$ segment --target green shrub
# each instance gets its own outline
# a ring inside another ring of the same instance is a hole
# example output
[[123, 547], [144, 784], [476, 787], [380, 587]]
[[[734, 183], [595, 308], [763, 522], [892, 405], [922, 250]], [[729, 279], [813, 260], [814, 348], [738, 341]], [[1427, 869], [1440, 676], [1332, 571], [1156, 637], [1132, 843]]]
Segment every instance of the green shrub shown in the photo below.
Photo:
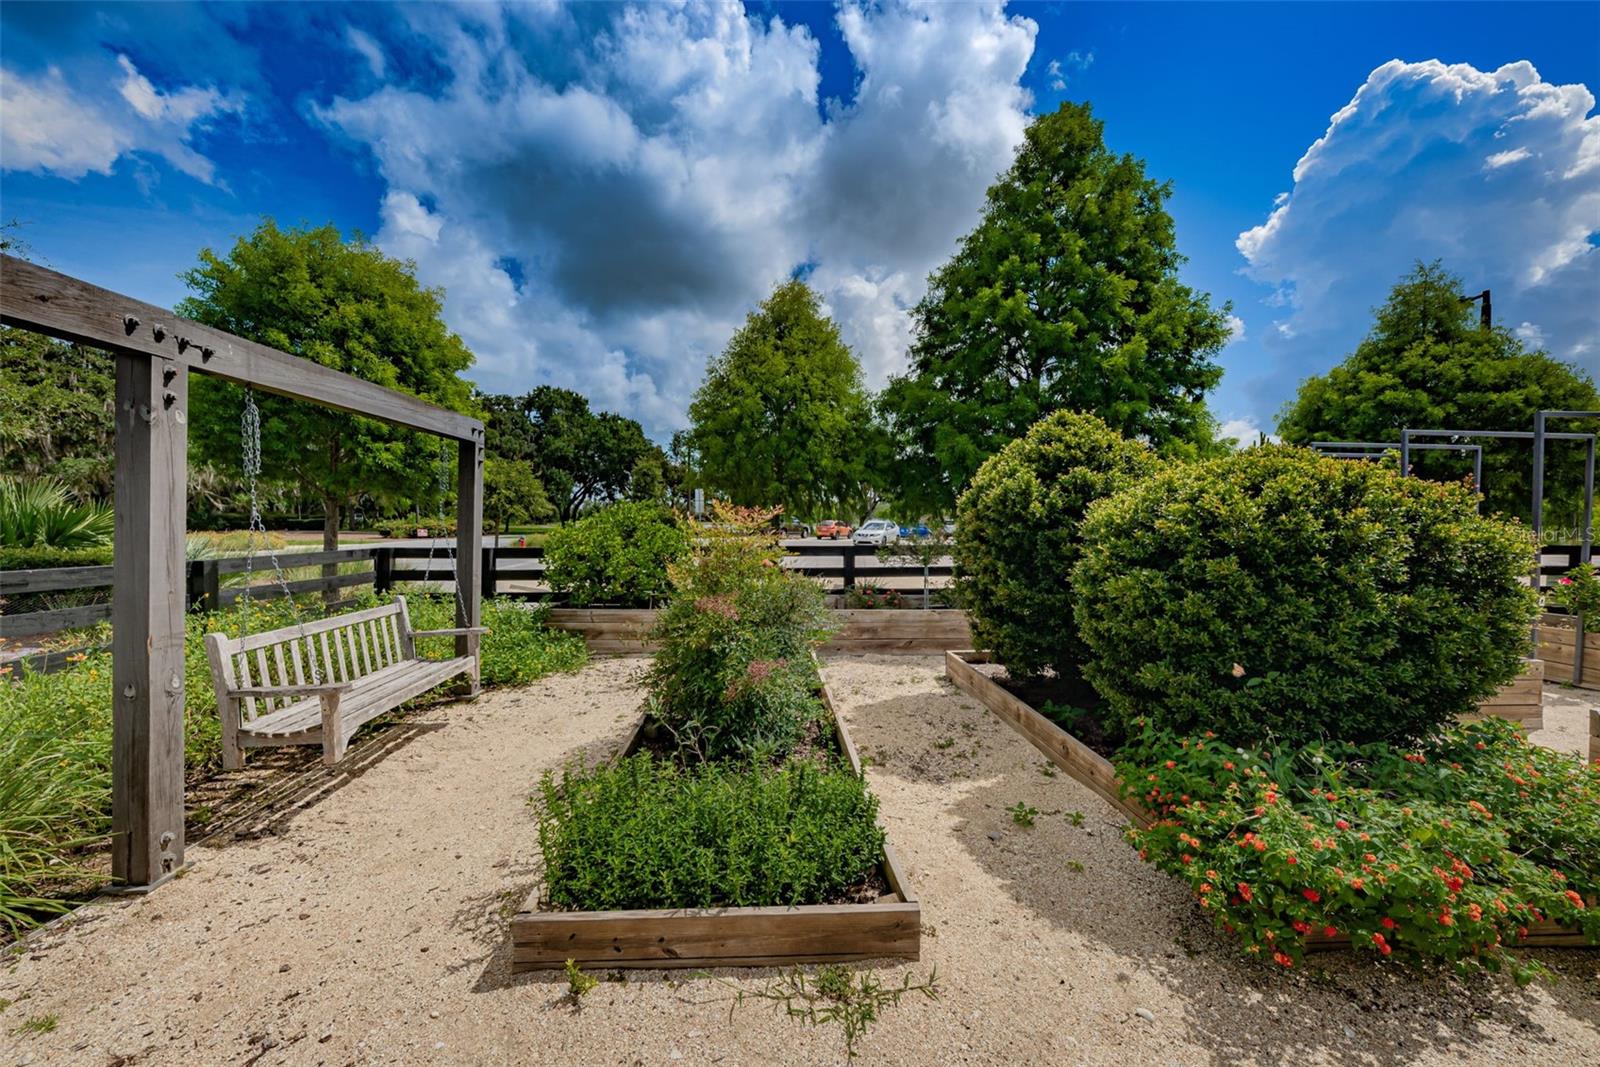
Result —
[[[381, 520], [372, 524], [372, 529], [387, 538], [398, 539], [409, 539], [419, 537], [453, 537], [456, 529], [456, 520], [452, 517], [418, 519], [414, 517], [401, 517], [392, 519]], [[419, 535], [418, 530], [424, 531]]]
[[1062, 411], [1046, 417], [983, 464], [957, 505], [960, 536], [952, 547], [958, 583], [978, 646], [989, 649], [1016, 676], [1032, 675], [1047, 668], [1072, 676], [1087, 654], [1072, 622], [1071, 572], [1081, 553], [1080, 525], [1090, 504], [1153, 474], [1158, 461], [1146, 446], [1124, 439], [1095, 416]]
[[1357, 950], [1496, 967], [1533, 923], [1546, 920], [1579, 929], [1590, 942], [1600, 943], [1600, 766], [1529, 743], [1512, 723], [1492, 718], [1450, 731], [1411, 751], [1384, 745], [1321, 745], [1275, 752], [1235, 748], [1205, 736], [1179, 740], [1164, 731], [1146, 730], [1119, 753], [1118, 773], [1161, 819], [1149, 829], [1128, 831], [1143, 858], [1186, 880], [1219, 927], [1239, 937], [1249, 951], [1290, 967], [1300, 959], [1308, 935], [1348, 935]]
[[102, 566], [111, 565], [113, 561], [113, 547], [109, 544], [85, 548], [65, 549], [46, 546], [33, 546], [21, 547], [7, 544], [0, 547], [0, 571], [85, 566]]
[[1479, 517], [1474, 496], [1463, 488], [1400, 477], [1385, 466], [1335, 460], [1293, 448], [1260, 448], [1206, 463], [1176, 466], [1093, 507], [1084, 525], [1085, 552], [1073, 575], [1077, 627], [1091, 654], [1083, 673], [1108, 702], [1111, 725], [1125, 730], [1139, 716], [1178, 734], [1214, 731], [1235, 744], [1253, 745], [1268, 736], [1289, 745], [1327, 736], [1354, 742], [1418, 739], [1441, 727], [1518, 675], [1535, 607], [1532, 592], [1520, 582], [1528, 570], [1530, 542], [1516, 525]]
[[[489, 630], [480, 643], [480, 680], [486, 688], [525, 685], [553, 673], [577, 670], [587, 662], [586, 644], [581, 635], [546, 628], [548, 608], [501, 596], [482, 602], [481, 624]], [[455, 627], [455, 606], [453, 597], [422, 597], [407, 595], [407, 606], [415, 629], [439, 629]], [[454, 638], [423, 639], [418, 645], [418, 653], [434, 659], [454, 655]]]
[[602, 603], [646, 606], [666, 596], [669, 590], [668, 567], [686, 556], [689, 546], [688, 534], [670, 511], [654, 503], [626, 502], [606, 506], [550, 533], [546, 542], [546, 577], [553, 591], [566, 595], [574, 606]]
[[114, 513], [108, 502], [82, 504], [74, 501], [63, 484], [53, 479], [26, 480], [0, 477], [0, 544], [16, 547], [42, 546], [60, 549], [79, 549], [110, 544], [114, 529]]
[[651, 715], [671, 733], [683, 755], [700, 759], [784, 754], [800, 739], [807, 724], [826, 714], [815, 692], [819, 685], [810, 649], [829, 632], [830, 621], [821, 587], [780, 567], [771, 541], [746, 533], [714, 533], [703, 540], [693, 559], [673, 569], [674, 595], [660, 616], [653, 635], [661, 643], [649, 673]]
[[684, 768], [640, 754], [588, 771], [569, 767], [559, 779], [546, 772], [537, 797], [539, 843], [545, 862], [546, 898], [560, 908], [582, 910], [800, 905], [836, 899], [871, 876], [883, 853], [883, 833], [876, 821], [877, 802], [860, 777], [848, 771], [822, 771], [803, 761], [775, 768], [710, 763]]
[[844, 606], [848, 609], [866, 610], [871, 609], [901, 609], [907, 607], [905, 596], [896, 589], [877, 585], [871, 582], [859, 582], [844, 594]]
[[1569, 613], [1582, 615], [1585, 632], [1600, 632], [1600, 577], [1592, 563], [1574, 567], [1546, 592], [1547, 600], [1552, 604], [1566, 609]]

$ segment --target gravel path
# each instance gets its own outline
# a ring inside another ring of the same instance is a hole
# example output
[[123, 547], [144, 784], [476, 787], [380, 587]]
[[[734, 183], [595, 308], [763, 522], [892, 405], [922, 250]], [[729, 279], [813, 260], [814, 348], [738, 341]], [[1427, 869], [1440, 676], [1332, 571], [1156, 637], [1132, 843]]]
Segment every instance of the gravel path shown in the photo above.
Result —
[[[635, 972], [623, 983], [604, 982], [573, 1010], [560, 977], [509, 975], [506, 918], [534, 883], [537, 857], [525, 799], [539, 773], [585, 751], [598, 756], [620, 741], [639, 704], [639, 659], [611, 659], [527, 689], [431, 710], [386, 742], [335, 787], [241, 839], [193, 849], [193, 873], [147, 898], [99, 902], [30, 944], [0, 975], [0, 1057], [4, 1064], [812, 1064], [844, 1061], [838, 1030], [810, 1030], [755, 1003], [729, 1017], [728, 988], [680, 974]], [[1043, 759], [1016, 734], [945, 683], [937, 657], [859, 657], [830, 660], [826, 674], [865, 756], [886, 823], [924, 908], [923, 962], [881, 970], [887, 983], [937, 967], [943, 996], [890, 1008], [861, 1044], [863, 1064], [1424, 1064], [1495, 1063], [1600, 1064], [1600, 952], [1541, 953], [1564, 980], [1520, 989], [1500, 978], [1468, 983], [1380, 966], [1366, 957], [1328, 956], [1292, 974], [1247, 963], [1210, 933], [1177, 883], [1137, 862], [1109, 809], [1062, 774], [1046, 775]], [[1016, 827], [1004, 809], [1021, 800], [1041, 811], [1033, 828]], [[53, 1018], [52, 1033], [16, 1032], [26, 1021]]]

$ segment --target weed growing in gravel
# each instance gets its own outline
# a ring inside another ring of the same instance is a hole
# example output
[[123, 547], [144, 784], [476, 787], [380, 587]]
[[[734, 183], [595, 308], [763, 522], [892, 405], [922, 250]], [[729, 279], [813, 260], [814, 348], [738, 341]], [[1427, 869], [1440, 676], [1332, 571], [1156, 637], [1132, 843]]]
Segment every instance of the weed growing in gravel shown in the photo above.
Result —
[[1076, 828], [1083, 826], [1085, 817], [1081, 811], [1074, 810], [1065, 814], [1066, 819], [1070, 825]]
[[729, 1013], [731, 1019], [735, 1010], [748, 998], [771, 1002], [788, 1016], [813, 1026], [834, 1024], [841, 1027], [845, 1039], [847, 1056], [853, 1058], [858, 1055], [857, 1043], [884, 1009], [899, 1004], [901, 996], [917, 992], [932, 1000], [938, 999], [937, 970], [932, 971], [924, 981], [917, 982], [909, 971], [899, 986], [886, 986], [871, 972], [854, 972], [842, 965], [831, 964], [820, 967], [811, 977], [799, 967], [779, 974], [758, 990], [745, 989], [729, 979], [715, 979], [735, 990]]
[[570, 958], [565, 961], [564, 970], [568, 983], [568, 995], [575, 1004], [599, 984], [599, 980], [593, 976], [584, 972], [574, 959]]
[[1086, 870], [1084, 864], [1079, 861], [1071, 860], [1065, 864], [1067, 870], [1072, 873], [1082, 873]]
[[934, 743], [934, 748], [942, 750], [946, 750], [952, 747], [955, 743], [954, 737], [946, 737]]
[[26, 1034], [47, 1034], [56, 1030], [59, 1020], [55, 1013], [30, 1017], [12, 1031], [13, 1036], [20, 1036]]
[[1019, 826], [1030, 827], [1034, 825], [1035, 819], [1039, 813], [1037, 809], [1019, 800], [1017, 803], [1006, 809], [1011, 816], [1014, 823]]

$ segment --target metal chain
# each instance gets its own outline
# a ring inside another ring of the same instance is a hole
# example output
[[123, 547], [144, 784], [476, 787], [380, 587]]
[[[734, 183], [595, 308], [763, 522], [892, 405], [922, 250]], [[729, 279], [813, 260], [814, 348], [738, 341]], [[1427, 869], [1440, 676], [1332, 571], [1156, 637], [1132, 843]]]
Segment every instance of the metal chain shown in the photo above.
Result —
[[[444, 503], [448, 488], [449, 465], [448, 442], [441, 442], [440, 449], [438, 492], [436, 512], [438, 530], [442, 531], [444, 523]], [[449, 557], [452, 564], [452, 585], [458, 610], [458, 618], [466, 618], [467, 614], [457, 570], [459, 553], [457, 548], [451, 548]], [[437, 541], [437, 537], [431, 537], [425, 571], [430, 577]], [[459, 528], [456, 534], [458, 542], [460, 534]]]
[[[287, 601], [295, 624], [300, 627], [304, 622], [299, 606], [286, 580], [279, 557], [273, 548], [261, 514], [258, 483], [262, 469], [261, 418], [254, 391], [246, 386], [241, 425], [241, 436], [243, 443], [242, 465], [249, 498], [249, 521], [247, 531], [245, 584], [239, 599], [244, 603], [245, 626], [248, 630], [251, 578], [254, 572], [255, 539], [259, 534], [272, 565], [274, 580]], [[310, 666], [313, 684], [320, 684], [320, 675], [315, 656], [311, 655]]]

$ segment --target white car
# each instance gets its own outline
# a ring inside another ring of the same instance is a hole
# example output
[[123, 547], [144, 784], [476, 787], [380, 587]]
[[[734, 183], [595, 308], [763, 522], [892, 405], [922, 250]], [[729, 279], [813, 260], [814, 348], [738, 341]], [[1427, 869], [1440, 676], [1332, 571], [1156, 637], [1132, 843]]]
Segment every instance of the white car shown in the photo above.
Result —
[[853, 537], [854, 544], [885, 545], [897, 541], [899, 537], [899, 526], [890, 520], [874, 519], [865, 523], [857, 529]]

